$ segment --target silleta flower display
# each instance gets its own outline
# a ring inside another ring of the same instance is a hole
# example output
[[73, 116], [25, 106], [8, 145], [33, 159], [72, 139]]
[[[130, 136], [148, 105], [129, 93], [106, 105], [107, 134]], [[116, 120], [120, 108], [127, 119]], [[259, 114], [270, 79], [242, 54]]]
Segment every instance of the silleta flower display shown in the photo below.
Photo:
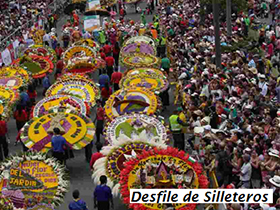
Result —
[[[124, 164], [124, 168], [121, 172], [120, 179], [121, 189], [121, 193], [124, 203], [128, 205], [132, 209], [141, 209], [145, 210], [160, 209], [164, 209], [164, 204], [130, 203], [130, 197], [129, 190], [132, 189], [175, 189], [188, 189], [207, 188], [209, 183], [206, 176], [202, 172], [202, 166], [183, 151], [179, 151], [175, 148], [169, 147], [166, 149], [160, 149], [154, 148], [153, 150], [145, 151], [132, 158], [125, 163]], [[193, 210], [196, 208], [196, 204], [177, 204], [173, 206], [176, 210]]]
[[155, 73], [150, 72], [148, 73], [141, 73], [133, 75], [131, 75], [123, 77], [121, 81], [120, 80], [120, 85], [122, 88], [135, 87], [142, 87], [148, 89], [153, 92], [157, 91], [161, 92], [166, 90], [168, 88], [169, 84], [169, 83], [166, 77]]
[[159, 106], [158, 100], [155, 94], [148, 90], [148, 89], [136, 87], [137, 88], [126, 89], [122, 89], [117, 91], [110, 96], [105, 105], [105, 112], [107, 116], [110, 120], [114, 118], [124, 114], [139, 113], [144, 113], [148, 115], [152, 115], [158, 111], [158, 104]]
[[55, 63], [57, 62], [57, 58], [55, 50], [54, 50], [50, 47], [42, 45], [40, 45], [34, 44], [36, 45], [31, 45], [23, 52], [22, 57], [24, 54], [29, 55], [36, 55], [44, 57], [48, 57], [53, 63]]
[[144, 53], [136, 52], [134, 53], [132, 53], [122, 56], [122, 63], [128, 68], [146, 67], [152, 67], [156, 68], [160, 66], [160, 59], [157, 57], [153, 55]]
[[87, 46], [73, 46], [69, 48], [68, 48], [66, 52], [63, 54], [63, 58], [64, 62], [67, 62], [72, 58], [76, 56], [77, 57], [78, 55], [82, 57], [87, 56], [85, 57], [90, 57], [95, 58], [96, 56], [96, 52], [91, 48]]
[[164, 148], [168, 147], [163, 143], [159, 143], [157, 137], [149, 141], [146, 139], [139, 136], [134, 139], [131, 139], [121, 134], [120, 140], [112, 145], [105, 146], [101, 151], [102, 155], [105, 156], [96, 161], [93, 167], [94, 171], [92, 176], [96, 185], [99, 181], [99, 177], [105, 173], [109, 179], [107, 184], [111, 187], [114, 196], [118, 196], [120, 191], [119, 179], [121, 171], [124, 169], [124, 162], [135, 156], [139, 153], [150, 150], [154, 147]]
[[21, 77], [21, 79], [23, 79], [25, 83], [29, 83], [32, 78], [31, 75], [31, 73], [20, 67], [14, 66], [8, 66], [10, 67], [6, 67], [0, 68], [0, 76], [3, 77], [7, 78], [17, 76]]
[[91, 119], [77, 112], [72, 110], [68, 110], [64, 108], [59, 108], [55, 113], [52, 109], [49, 114], [44, 115], [34, 118], [24, 125], [21, 135], [21, 139], [25, 146], [31, 149], [38, 151], [47, 152], [51, 147], [51, 140], [54, 127], [59, 128], [66, 140], [68, 145], [72, 147], [73, 149], [78, 150], [83, 148], [92, 141], [95, 133], [95, 127]]
[[51, 96], [59, 94], [62, 95], [68, 95], [77, 97], [81, 99], [85, 102], [89, 104], [88, 105], [92, 107], [96, 104], [96, 100], [100, 98], [100, 90], [95, 84], [95, 83], [89, 80], [85, 79], [70, 79], [68, 80], [60, 80], [52, 85], [47, 91], [45, 96]]
[[38, 102], [35, 106], [33, 110], [33, 116], [36, 117], [46, 114], [48, 114], [50, 110], [54, 109], [56, 110], [59, 108], [65, 107], [67, 109], [74, 110], [82, 114], [82, 115], [86, 115], [87, 111], [87, 109], [85, 103], [80, 99], [76, 97], [67, 95], [56, 95], [52, 96], [44, 98]]
[[58, 206], [63, 200], [64, 196], [68, 190], [69, 184], [69, 178], [65, 172], [65, 166], [61, 165], [55, 158], [47, 158], [45, 154], [36, 152], [28, 152], [24, 154], [13, 155], [0, 164], [0, 189], [3, 195], [11, 200], [16, 208], [26, 209], [33, 207], [38, 204], [38, 202], [44, 203], [43, 206], [51, 205], [50, 209]]
[[157, 138], [159, 142], [164, 143], [168, 141], [167, 129], [161, 121], [154, 116], [148, 116], [144, 114], [140, 114], [134, 113], [136, 114], [124, 115], [120, 116], [114, 119], [110, 122], [108, 122], [105, 128], [105, 137], [107, 142], [112, 145], [113, 144], [121, 139], [123, 134], [124, 135], [131, 139], [138, 138], [139, 135], [141, 139], [146, 139], [147, 142], [151, 141], [152, 139]]
[[149, 43], [142, 41], [136, 41], [132, 43], [128, 43], [123, 46], [121, 50], [121, 56], [126, 56], [128, 54], [138, 52], [148, 54], [155, 55], [157, 54], [155, 46], [154, 46]]

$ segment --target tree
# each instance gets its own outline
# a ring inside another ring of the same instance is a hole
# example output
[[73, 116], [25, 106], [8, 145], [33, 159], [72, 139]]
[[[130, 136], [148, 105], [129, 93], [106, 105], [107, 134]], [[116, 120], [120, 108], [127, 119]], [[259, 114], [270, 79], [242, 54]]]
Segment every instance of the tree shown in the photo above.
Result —
[[220, 6], [219, 4], [219, 0], [212, 0], [213, 2], [213, 19], [214, 23], [215, 41], [215, 62], [216, 66], [220, 68], [221, 66], [221, 53], [220, 36], [220, 32], [219, 15]]

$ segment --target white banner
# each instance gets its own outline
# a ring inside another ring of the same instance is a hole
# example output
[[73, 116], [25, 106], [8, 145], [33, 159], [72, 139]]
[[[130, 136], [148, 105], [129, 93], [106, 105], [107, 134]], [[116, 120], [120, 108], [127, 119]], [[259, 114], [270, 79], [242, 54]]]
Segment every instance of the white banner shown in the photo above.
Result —
[[100, 21], [100, 16], [98, 15], [93, 15], [91, 16], [85, 16], [84, 19], [84, 30], [92, 32], [93, 31], [98, 31], [101, 26]]
[[6, 48], [1, 54], [3, 63], [6, 65], [6, 66], [11, 64], [12, 63], [12, 59], [10, 51]]
[[190, 203], [226, 203], [264, 203], [268, 204], [273, 203], [273, 189], [130, 189], [130, 203], [160, 204], [169, 203], [175, 204]]
[[88, 9], [91, 10], [96, 10], [101, 9], [101, 7], [100, 0], [88, 0]]

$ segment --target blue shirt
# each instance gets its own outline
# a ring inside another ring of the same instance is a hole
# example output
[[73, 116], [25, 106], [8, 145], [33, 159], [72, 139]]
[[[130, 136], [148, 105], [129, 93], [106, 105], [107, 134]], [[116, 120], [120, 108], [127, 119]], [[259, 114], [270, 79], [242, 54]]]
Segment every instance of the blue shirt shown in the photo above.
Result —
[[106, 74], [102, 74], [99, 76], [99, 80], [100, 88], [106, 87], [105, 86], [105, 84], [110, 82], [109, 76]]
[[30, 99], [27, 93], [25, 92], [21, 92], [20, 94], [21, 104], [22, 106], [26, 106], [27, 104], [30, 100]]
[[251, 62], [248, 63], [248, 66], [252, 68], [256, 68], [256, 65], [253, 59], [249, 61]]
[[97, 201], [109, 201], [110, 198], [112, 198], [112, 195], [110, 187], [109, 187], [106, 185], [98, 185], [95, 189], [94, 193], [94, 197], [95, 197]]
[[48, 77], [46, 77], [48, 76], [44, 77], [43, 82], [43, 87], [45, 88], [49, 88], [51, 85]]
[[86, 205], [85, 201], [84, 201], [80, 199], [72, 201], [69, 205], [69, 210], [88, 210], [87, 206]]
[[52, 148], [54, 152], [64, 152], [64, 150], [63, 146], [66, 145], [66, 140], [63, 136], [57, 135], [59, 136], [53, 136], [51, 141], [52, 145]]

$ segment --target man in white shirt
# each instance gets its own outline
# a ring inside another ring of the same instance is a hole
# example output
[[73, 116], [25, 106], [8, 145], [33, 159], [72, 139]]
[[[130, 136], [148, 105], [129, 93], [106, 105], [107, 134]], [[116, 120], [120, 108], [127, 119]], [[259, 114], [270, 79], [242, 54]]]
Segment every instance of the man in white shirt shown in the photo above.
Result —
[[244, 164], [243, 165], [241, 168], [240, 176], [240, 180], [242, 183], [242, 188], [249, 189], [250, 187], [250, 183], [252, 171], [252, 167], [250, 163], [250, 155], [246, 154], [244, 154], [243, 157]]
[[262, 89], [261, 94], [261, 95], [266, 96], [267, 95], [268, 87], [265, 81], [265, 75], [261, 74], [259, 77], [260, 80], [258, 85], [260, 89], [261, 88]]

